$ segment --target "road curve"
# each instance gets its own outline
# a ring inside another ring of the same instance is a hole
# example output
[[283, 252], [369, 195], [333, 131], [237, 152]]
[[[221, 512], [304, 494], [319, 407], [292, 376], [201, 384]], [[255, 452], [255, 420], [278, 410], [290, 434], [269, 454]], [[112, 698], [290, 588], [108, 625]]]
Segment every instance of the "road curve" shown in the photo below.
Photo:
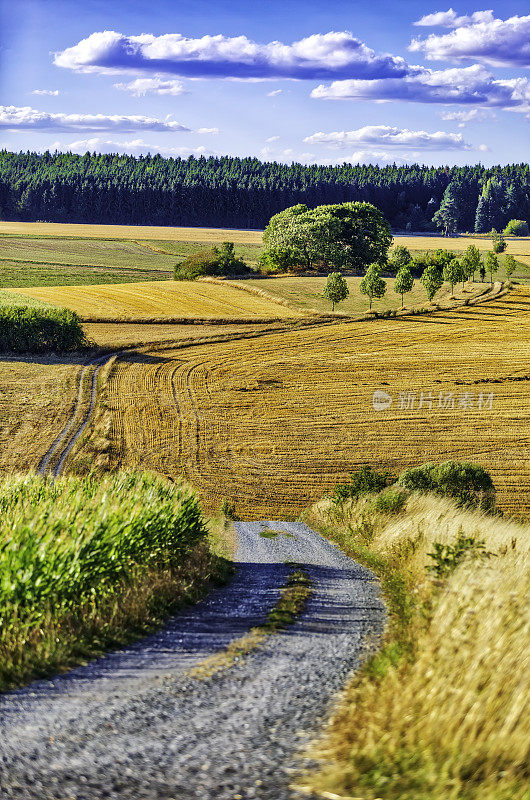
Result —
[[[284, 800], [293, 796], [288, 787], [301, 763], [297, 755], [328, 714], [334, 696], [358, 664], [363, 645], [380, 637], [384, 621], [384, 609], [375, 577], [302, 523], [282, 522], [236, 523], [239, 540], [236, 575], [230, 584], [211, 593], [207, 599], [171, 619], [162, 631], [65, 675], [6, 694], [0, 700], [0, 797], [21, 800], [231, 800], [235, 797]], [[268, 637], [265, 644], [234, 666], [204, 681], [189, 677], [188, 669], [264, 620], [288, 574], [290, 561], [303, 563], [313, 582], [313, 592], [302, 615], [288, 630]], [[260, 535], [266, 528], [286, 532], [269, 539]]]

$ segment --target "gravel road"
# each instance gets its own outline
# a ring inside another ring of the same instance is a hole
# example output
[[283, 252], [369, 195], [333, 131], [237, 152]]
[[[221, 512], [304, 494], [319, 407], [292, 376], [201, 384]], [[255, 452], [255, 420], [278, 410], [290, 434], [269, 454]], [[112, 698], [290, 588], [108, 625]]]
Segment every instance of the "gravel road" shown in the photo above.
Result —
[[[237, 574], [229, 585], [215, 591], [204, 601], [170, 620], [161, 632], [51, 681], [42, 681], [0, 697], [0, 797], [21, 800], [171, 800], [255, 798], [262, 800], [286, 800], [294, 796], [288, 787], [302, 763], [298, 754], [302, 746], [313, 737], [329, 710], [334, 696], [357, 665], [363, 642], [381, 635], [385, 611], [374, 576], [302, 523], [276, 522], [236, 523], [239, 540]], [[289, 572], [288, 561], [303, 563], [313, 582], [313, 592], [304, 612], [288, 630], [268, 637], [265, 644], [237, 665], [203, 681], [188, 677], [186, 670], [264, 620]], [[259, 535], [266, 528], [288, 532], [270, 539]]]

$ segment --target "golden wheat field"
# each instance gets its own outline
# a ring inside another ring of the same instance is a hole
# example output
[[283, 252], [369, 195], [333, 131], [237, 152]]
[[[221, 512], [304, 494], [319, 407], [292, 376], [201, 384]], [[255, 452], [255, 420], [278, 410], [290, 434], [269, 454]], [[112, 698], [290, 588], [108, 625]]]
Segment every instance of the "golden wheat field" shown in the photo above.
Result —
[[0, 472], [23, 471], [36, 468], [40, 460], [66, 423], [75, 404], [81, 367], [75, 359], [45, 358], [34, 357], [26, 359], [22, 358], [3, 359], [0, 363]]
[[195, 281], [154, 281], [122, 284], [107, 284], [84, 286], [51, 286], [14, 289], [20, 294], [70, 309], [78, 313], [85, 320], [104, 319], [201, 318], [235, 320], [243, 318], [281, 318], [301, 316], [303, 312], [284, 306], [279, 298], [277, 303], [272, 298], [262, 297], [233, 285]]
[[[86, 443], [72, 468], [81, 470], [95, 463], [103, 469], [125, 464], [155, 469], [171, 476], [184, 475], [199, 491], [209, 509], [217, 508], [224, 497], [234, 502], [238, 513], [247, 518], [292, 517], [364, 462], [397, 471], [429, 460], [462, 459], [478, 462], [493, 473], [501, 509], [512, 513], [530, 512], [530, 424], [530, 290], [521, 287], [507, 295], [480, 306], [422, 316], [321, 326], [181, 349], [153, 348], [117, 360], [102, 392], [96, 423], [96, 438]], [[387, 392], [392, 401], [389, 409], [373, 410], [373, 391]]]
[[214, 244], [227, 240], [242, 244], [246, 243], [261, 244], [262, 238], [262, 230], [248, 230], [207, 228], [148, 226], [84, 224], [80, 223], [20, 222], [0, 222], [0, 234], [32, 235], [39, 236], [96, 238], [103, 239], [145, 239], [201, 242]]

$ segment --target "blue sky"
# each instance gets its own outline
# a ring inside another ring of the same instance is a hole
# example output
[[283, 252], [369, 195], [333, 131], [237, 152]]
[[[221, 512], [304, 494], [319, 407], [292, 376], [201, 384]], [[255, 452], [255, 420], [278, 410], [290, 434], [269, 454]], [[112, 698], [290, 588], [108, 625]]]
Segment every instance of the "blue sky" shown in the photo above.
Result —
[[16, 3], [1, 0], [0, 51], [0, 146], [15, 150], [38, 149], [190, 155], [250, 155], [270, 160], [316, 163], [369, 162], [373, 163], [492, 164], [528, 161], [530, 105], [530, 17], [523, 2], [503, 2], [484, 7], [418, 2], [357, 2], [278, 0], [233, 1], [104, 0], [20, 0]]

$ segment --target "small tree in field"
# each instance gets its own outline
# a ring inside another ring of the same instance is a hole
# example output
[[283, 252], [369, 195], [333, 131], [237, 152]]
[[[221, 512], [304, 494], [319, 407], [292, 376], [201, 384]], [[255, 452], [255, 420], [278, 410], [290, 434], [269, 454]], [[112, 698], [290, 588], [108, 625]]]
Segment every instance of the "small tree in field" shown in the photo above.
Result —
[[379, 299], [383, 297], [386, 291], [386, 282], [380, 276], [380, 267], [376, 264], [371, 264], [368, 269], [360, 285], [360, 291], [369, 298], [369, 307], [371, 311], [373, 299]]
[[334, 312], [335, 305], [345, 299], [349, 295], [349, 291], [346, 280], [340, 272], [331, 272], [328, 276], [323, 292], [323, 296], [332, 302], [332, 309]]
[[464, 273], [461, 265], [458, 259], [453, 259], [450, 263], [445, 266], [443, 270], [443, 279], [451, 284], [451, 297], [454, 297], [454, 287], [463, 277]]
[[502, 234], [494, 232], [492, 235], [493, 249], [494, 253], [498, 254], [503, 252], [507, 249], [507, 244]]
[[442, 270], [435, 265], [430, 265], [423, 272], [420, 280], [427, 294], [429, 301], [432, 301], [433, 297], [443, 284], [443, 277]]
[[505, 258], [505, 272], [508, 279], [512, 277], [517, 265], [515, 258], [511, 254], [507, 254]]
[[487, 252], [485, 262], [485, 267], [486, 271], [490, 276], [490, 283], [493, 283], [493, 274], [497, 272], [499, 268], [499, 262], [497, 256], [492, 252]]
[[479, 249], [474, 245], [469, 245], [466, 249], [461, 259], [461, 263], [468, 279], [473, 278], [473, 283], [475, 279], [475, 273], [480, 267], [482, 260]]
[[479, 272], [481, 280], [481, 282], [484, 282], [486, 273], [486, 269], [484, 263], [481, 263], [480, 267], [479, 268]]
[[396, 274], [404, 267], [408, 267], [412, 261], [412, 257], [408, 248], [402, 245], [396, 245], [391, 252], [388, 261], [388, 269], [392, 274]]
[[401, 293], [402, 303], [401, 309], [404, 307], [404, 294], [410, 292], [412, 289], [414, 282], [412, 274], [407, 266], [404, 266], [399, 269], [394, 282], [394, 291], [400, 295]]

